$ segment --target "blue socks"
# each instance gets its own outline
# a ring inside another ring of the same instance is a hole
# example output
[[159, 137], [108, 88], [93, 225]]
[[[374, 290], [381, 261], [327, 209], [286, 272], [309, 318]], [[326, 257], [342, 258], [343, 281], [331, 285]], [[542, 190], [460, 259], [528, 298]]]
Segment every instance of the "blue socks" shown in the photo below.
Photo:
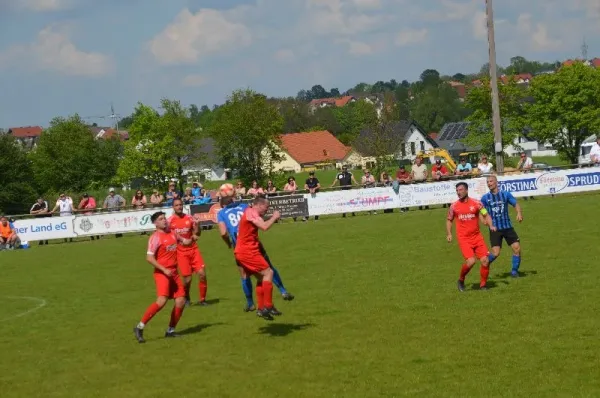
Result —
[[521, 257], [516, 255], [513, 255], [512, 258], [512, 273], [514, 274], [518, 273], [521, 261]]
[[489, 264], [491, 264], [497, 257], [493, 255], [495, 254], [490, 253], [488, 254]]
[[250, 307], [254, 306], [253, 295], [252, 289], [253, 289], [251, 280], [249, 277], [245, 279], [241, 278], [242, 287], [244, 294], [246, 298], [248, 307]]
[[287, 292], [284, 286], [280, 276], [279, 273], [276, 268], [271, 265], [271, 267], [273, 271], [273, 283], [279, 290], [281, 294], [286, 294]]

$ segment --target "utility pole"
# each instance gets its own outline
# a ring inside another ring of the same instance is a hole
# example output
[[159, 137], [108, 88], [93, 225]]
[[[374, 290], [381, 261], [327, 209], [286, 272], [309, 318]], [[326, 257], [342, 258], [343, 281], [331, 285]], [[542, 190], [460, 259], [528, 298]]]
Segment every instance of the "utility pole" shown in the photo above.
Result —
[[493, 12], [493, 0], [486, 0], [486, 9], [489, 49], [489, 60], [491, 87], [492, 113], [494, 137], [494, 149], [496, 156], [496, 171], [501, 174], [504, 170], [503, 147], [502, 141], [501, 120], [499, 100], [498, 86], [497, 65], [496, 61], [495, 40]]

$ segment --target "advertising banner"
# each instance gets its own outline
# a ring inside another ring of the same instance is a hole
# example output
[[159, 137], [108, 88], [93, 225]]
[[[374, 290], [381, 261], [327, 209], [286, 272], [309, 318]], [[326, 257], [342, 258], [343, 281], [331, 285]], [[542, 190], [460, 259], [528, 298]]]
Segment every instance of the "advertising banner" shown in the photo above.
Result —
[[594, 191], [600, 189], [600, 169], [596, 168], [585, 168], [581, 169], [559, 170], [548, 171], [540, 173], [523, 174], [499, 177], [500, 190], [509, 191], [516, 197], [522, 197], [548, 195]]
[[13, 224], [21, 241], [32, 241], [56, 239], [69, 238], [75, 237], [73, 225], [74, 216], [64, 216], [60, 217], [43, 217], [37, 218], [16, 220]]
[[92, 214], [93, 215], [79, 215], [74, 217], [73, 224], [73, 231], [76, 236], [84, 236], [110, 234], [116, 234], [130, 232], [137, 232], [150, 231], [155, 228], [151, 221], [151, 215], [158, 211], [164, 211], [167, 217], [173, 214], [173, 210], [169, 208], [159, 208], [147, 210], [112, 212]]
[[368, 211], [388, 209], [401, 207], [399, 197], [391, 187], [376, 187], [378, 188], [357, 189], [318, 193], [314, 195], [308, 194], [304, 195], [308, 202], [308, 211], [310, 216]]
[[192, 205], [190, 207], [190, 213], [194, 218], [202, 226], [213, 225], [218, 223], [217, 219], [217, 215], [221, 208], [220, 203], [212, 203], [214, 204]]
[[304, 195], [286, 195], [282, 196], [269, 197], [270, 207], [266, 217], [271, 215], [276, 210], [280, 212], [282, 218], [307, 217], [308, 215], [308, 202]]

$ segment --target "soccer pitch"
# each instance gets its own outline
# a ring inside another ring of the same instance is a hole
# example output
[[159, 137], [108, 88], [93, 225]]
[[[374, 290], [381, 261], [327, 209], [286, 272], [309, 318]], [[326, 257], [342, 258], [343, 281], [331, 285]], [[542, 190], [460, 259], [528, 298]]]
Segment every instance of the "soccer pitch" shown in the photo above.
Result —
[[324, 218], [317, 222], [279, 224], [261, 236], [269, 254], [296, 300], [284, 303], [274, 288], [275, 304], [284, 314], [271, 323], [243, 311], [244, 300], [234, 260], [215, 230], [204, 232], [199, 242], [207, 266], [209, 307], [187, 307], [177, 330], [185, 335], [180, 339], [163, 339], [172, 302], [146, 327], [147, 344], [139, 345], [131, 331], [155, 296], [151, 266], [144, 261], [148, 236], [128, 235], [121, 239], [108, 237], [100, 241], [85, 241], [0, 253], [0, 395], [4, 397], [304, 397], [463, 396], [600, 396], [600, 317], [598, 222], [600, 203], [597, 194], [521, 201], [525, 221], [516, 227], [523, 244], [522, 278], [510, 279], [510, 253], [507, 247], [492, 266], [488, 292], [471, 289], [479, 283], [478, 267], [467, 276], [467, 292], [458, 293], [456, 283], [462, 260], [457, 245], [445, 242], [445, 209], [341, 218]]

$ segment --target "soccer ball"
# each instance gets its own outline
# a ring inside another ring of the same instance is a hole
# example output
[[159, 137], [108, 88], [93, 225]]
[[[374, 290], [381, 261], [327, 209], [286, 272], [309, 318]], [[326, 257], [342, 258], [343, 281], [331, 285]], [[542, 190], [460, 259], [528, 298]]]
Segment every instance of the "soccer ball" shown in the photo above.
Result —
[[219, 193], [220, 197], [224, 198], [227, 197], [233, 197], [235, 193], [235, 190], [232, 184], [226, 183], [227, 184], [222, 184], [219, 189]]

